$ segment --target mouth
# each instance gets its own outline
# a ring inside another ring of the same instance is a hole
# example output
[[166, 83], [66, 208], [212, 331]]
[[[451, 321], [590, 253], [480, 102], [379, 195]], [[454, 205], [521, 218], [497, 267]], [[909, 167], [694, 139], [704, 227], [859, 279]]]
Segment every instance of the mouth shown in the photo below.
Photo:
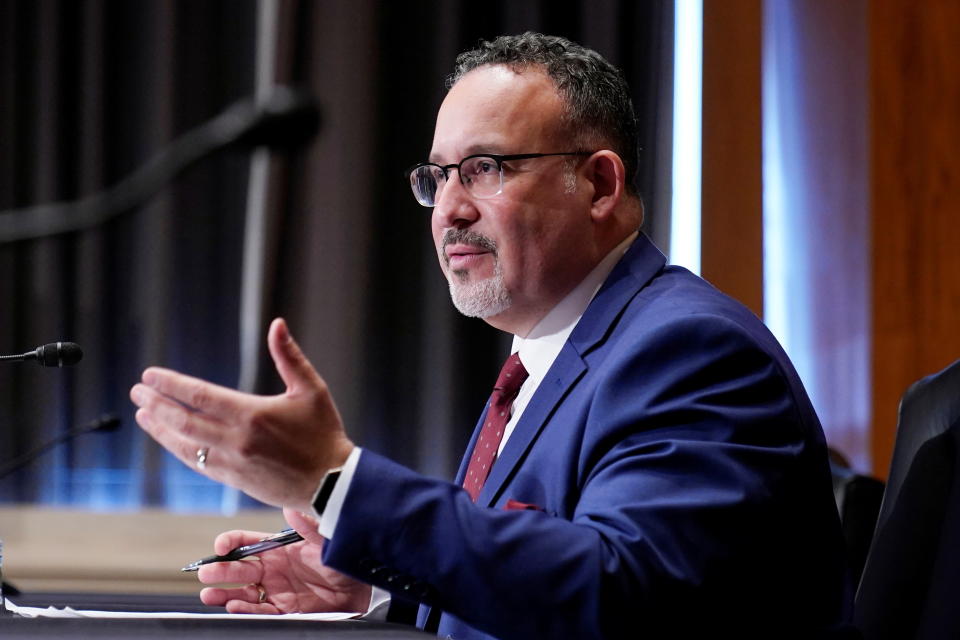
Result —
[[484, 256], [491, 254], [491, 251], [485, 248], [461, 244], [454, 244], [444, 247], [444, 253], [446, 261], [449, 268], [453, 270], [458, 270], [467, 269], [477, 264], [482, 260]]
[[461, 230], [452, 230], [445, 235], [442, 249], [444, 260], [449, 270], [456, 271], [465, 271], [478, 266], [489, 256], [496, 258], [496, 244], [491, 240], [477, 233]]

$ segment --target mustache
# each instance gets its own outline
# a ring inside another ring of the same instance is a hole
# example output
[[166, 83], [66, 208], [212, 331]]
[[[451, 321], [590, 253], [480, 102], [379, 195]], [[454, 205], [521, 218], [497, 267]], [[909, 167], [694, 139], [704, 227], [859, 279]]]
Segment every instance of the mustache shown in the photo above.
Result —
[[[449, 244], [463, 244], [480, 248], [490, 252], [495, 258], [497, 255], [497, 245], [493, 240], [475, 232], [465, 229], [448, 229], [444, 234], [442, 241], [442, 249], [444, 250]], [[445, 259], [449, 263], [446, 252], [442, 251]]]

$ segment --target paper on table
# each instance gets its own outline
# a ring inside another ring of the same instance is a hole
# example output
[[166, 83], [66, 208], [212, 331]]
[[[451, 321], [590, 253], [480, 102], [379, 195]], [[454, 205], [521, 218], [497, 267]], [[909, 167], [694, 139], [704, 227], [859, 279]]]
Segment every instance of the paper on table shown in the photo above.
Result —
[[24, 617], [79, 618], [185, 618], [208, 619], [252, 619], [322, 621], [332, 621], [352, 619], [360, 617], [359, 613], [346, 613], [340, 612], [318, 613], [266, 614], [195, 613], [171, 612], [126, 612], [83, 610], [76, 610], [69, 607], [60, 608], [50, 607], [46, 608], [18, 606], [6, 598], [4, 604], [7, 610]]

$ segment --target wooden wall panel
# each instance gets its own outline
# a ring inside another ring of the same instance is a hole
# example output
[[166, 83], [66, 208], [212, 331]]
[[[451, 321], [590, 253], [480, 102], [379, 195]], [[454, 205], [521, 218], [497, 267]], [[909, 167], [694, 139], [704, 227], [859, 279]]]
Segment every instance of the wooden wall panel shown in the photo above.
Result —
[[870, 4], [871, 101], [872, 295], [873, 456], [875, 473], [885, 475], [889, 466], [899, 398], [912, 381], [938, 370], [960, 357], [960, 1], [873, 0]]
[[761, 55], [762, 0], [705, 0], [703, 7], [703, 80], [701, 274], [720, 289], [744, 303], [761, 317], [763, 310]]

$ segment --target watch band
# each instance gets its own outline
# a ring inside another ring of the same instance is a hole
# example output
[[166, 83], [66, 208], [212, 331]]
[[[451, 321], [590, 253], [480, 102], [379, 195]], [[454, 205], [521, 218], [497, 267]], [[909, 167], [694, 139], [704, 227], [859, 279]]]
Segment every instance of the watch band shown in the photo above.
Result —
[[322, 480], [313, 501], [313, 507], [318, 516], [322, 516], [342, 471], [342, 467], [337, 467], [327, 471]]

